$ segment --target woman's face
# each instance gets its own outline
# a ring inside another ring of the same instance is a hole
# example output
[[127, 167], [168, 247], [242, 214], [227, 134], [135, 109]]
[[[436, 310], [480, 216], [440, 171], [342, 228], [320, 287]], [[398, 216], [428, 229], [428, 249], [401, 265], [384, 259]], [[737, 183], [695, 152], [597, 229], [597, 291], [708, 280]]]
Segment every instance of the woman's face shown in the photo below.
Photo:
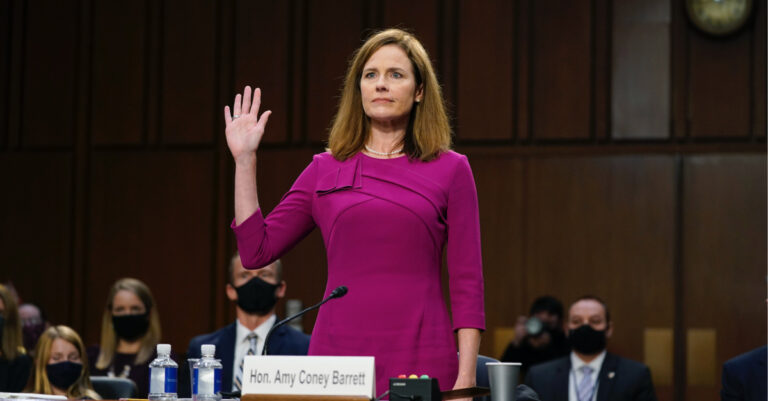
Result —
[[142, 314], [146, 313], [146, 309], [140, 298], [133, 292], [126, 290], [119, 290], [115, 295], [112, 302], [112, 308], [111, 312], [113, 316], [117, 316], [138, 314]]
[[417, 88], [416, 78], [413, 71], [412, 63], [403, 49], [397, 45], [391, 44], [382, 47], [372, 54], [364, 66], [360, 82], [360, 87], [364, 111], [368, 117], [375, 121], [384, 122], [396, 122], [401, 119], [407, 122], [414, 103], [421, 100], [423, 92], [421, 87]]
[[53, 364], [67, 361], [77, 363], [81, 363], [81, 357], [77, 347], [73, 344], [61, 338], [55, 338], [51, 347], [51, 353], [47, 364]]

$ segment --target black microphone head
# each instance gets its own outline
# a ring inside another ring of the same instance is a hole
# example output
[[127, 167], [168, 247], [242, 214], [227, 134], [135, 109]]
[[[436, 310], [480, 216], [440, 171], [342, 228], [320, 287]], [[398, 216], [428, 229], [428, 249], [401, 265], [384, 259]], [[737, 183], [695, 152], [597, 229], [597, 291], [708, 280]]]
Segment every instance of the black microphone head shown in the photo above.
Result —
[[523, 384], [521, 384], [516, 387], [515, 392], [515, 400], [520, 401], [541, 401], [538, 395], [533, 389]]
[[332, 298], [339, 298], [344, 296], [348, 292], [348, 288], [345, 286], [339, 286], [333, 290], [331, 294], [330, 294]]

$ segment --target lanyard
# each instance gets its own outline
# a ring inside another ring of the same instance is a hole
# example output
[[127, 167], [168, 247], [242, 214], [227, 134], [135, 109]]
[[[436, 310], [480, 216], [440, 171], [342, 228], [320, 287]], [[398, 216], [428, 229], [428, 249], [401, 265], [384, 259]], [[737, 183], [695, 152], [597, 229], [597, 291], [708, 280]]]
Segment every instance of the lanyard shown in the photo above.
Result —
[[575, 368], [571, 368], [571, 374], [573, 379], [574, 387], [576, 393], [576, 397], [578, 401], [592, 401], [594, 398], [599, 382], [599, 372], [596, 372], [598, 376], [595, 381], [590, 394], [587, 398], [583, 400], [579, 397], [580, 393], [579, 389], [579, 385], [576, 378], [575, 372]]

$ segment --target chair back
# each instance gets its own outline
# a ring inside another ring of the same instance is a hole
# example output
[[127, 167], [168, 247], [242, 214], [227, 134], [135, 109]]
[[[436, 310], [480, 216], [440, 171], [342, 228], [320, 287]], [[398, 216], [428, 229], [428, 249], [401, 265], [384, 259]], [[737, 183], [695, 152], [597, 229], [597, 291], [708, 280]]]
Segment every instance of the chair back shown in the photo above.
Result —
[[126, 378], [119, 378], [103, 376], [91, 376], [90, 378], [95, 391], [105, 400], [118, 400], [121, 398], [138, 398], [138, 392], [136, 384], [130, 379]]
[[[488, 373], [488, 369], [485, 363], [492, 362], [500, 362], [493, 358], [481, 355], [478, 354], [477, 360], [476, 371], [476, 386], [490, 388], [490, 385]], [[474, 400], [477, 401], [485, 401], [490, 400], [490, 396], [484, 396], [482, 397], [475, 397]]]

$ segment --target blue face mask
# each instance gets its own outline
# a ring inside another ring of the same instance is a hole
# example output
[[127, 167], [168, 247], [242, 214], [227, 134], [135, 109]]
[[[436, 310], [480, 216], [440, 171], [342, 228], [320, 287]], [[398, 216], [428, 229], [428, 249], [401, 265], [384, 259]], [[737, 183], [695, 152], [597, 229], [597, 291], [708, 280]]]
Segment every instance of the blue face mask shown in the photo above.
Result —
[[47, 365], [46, 366], [46, 373], [51, 384], [55, 387], [66, 391], [70, 387], [76, 382], [82, 373], [83, 365], [80, 363], [66, 361]]

